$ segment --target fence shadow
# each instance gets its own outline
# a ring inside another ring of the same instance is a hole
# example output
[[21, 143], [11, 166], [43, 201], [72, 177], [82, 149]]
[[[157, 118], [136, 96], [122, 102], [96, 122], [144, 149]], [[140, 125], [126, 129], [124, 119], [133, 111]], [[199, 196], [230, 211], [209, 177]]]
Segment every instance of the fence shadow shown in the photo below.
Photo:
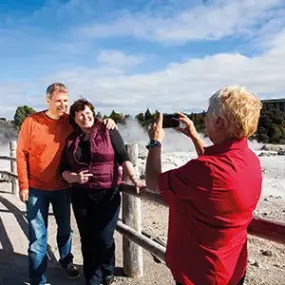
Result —
[[[9, 224], [5, 224], [2, 218], [2, 214], [12, 214], [15, 218], [18, 224], [20, 229], [25, 235], [28, 240], [28, 223], [25, 216], [25, 211], [22, 211], [18, 208], [11, 202], [7, 199], [0, 195], [0, 203], [7, 209], [0, 209], [0, 242], [2, 249], [0, 249], [0, 285], [16, 285], [25, 284], [24, 282], [28, 280], [28, 256], [24, 255], [14, 252], [13, 245], [9, 237]], [[49, 246], [48, 255], [50, 270], [51, 280], [57, 278], [57, 267], [62, 270], [58, 264], [56, 258], [53, 253]], [[56, 281], [51, 284], [65, 284]], [[13, 233], [17, 235], [17, 232]], [[75, 282], [74, 285], [78, 285]]]
[[[2, 249], [0, 252], [0, 285], [21, 285], [28, 284], [28, 256], [19, 254], [14, 252], [9, 252]], [[57, 285], [80, 285], [84, 284], [83, 269], [81, 265], [77, 265], [81, 272], [81, 276], [80, 279], [72, 281], [68, 279], [64, 271], [58, 263], [54, 264], [49, 263], [47, 271], [47, 280], [48, 284]], [[120, 277], [125, 276], [123, 277], [129, 278], [124, 275], [122, 267], [115, 267], [115, 276]]]
[[[0, 250], [0, 285], [20, 285], [29, 284], [28, 274], [28, 256], [19, 254], [18, 253], [8, 252], [5, 250]], [[47, 274], [48, 284], [57, 285], [82, 285], [84, 282], [82, 277], [79, 279], [74, 281], [70, 281], [67, 277], [64, 270], [61, 268], [59, 264], [49, 264], [48, 267]], [[79, 266], [79, 267], [82, 272], [81, 266]]]
[[[4, 224], [2, 217], [2, 214], [12, 214], [16, 219], [21, 231], [23, 232], [28, 240], [28, 224], [26, 218], [26, 211], [21, 210], [10, 201], [4, 197], [0, 195], [0, 205], [2, 204], [7, 209], [0, 208], [0, 244], [2, 245], [2, 249], [0, 249], [0, 285], [25, 285], [28, 280], [28, 256], [14, 252], [13, 245], [9, 238], [9, 225]], [[48, 266], [47, 273], [48, 283], [55, 285], [66, 285], [64, 284], [81, 285], [84, 283], [83, 271], [81, 265], [77, 265], [82, 273], [82, 277], [79, 279], [74, 281], [70, 281], [61, 267], [49, 246], [48, 255]], [[121, 267], [116, 267], [115, 272], [115, 276], [125, 276]]]
[[0, 252], [0, 284], [3, 285], [19, 285], [26, 284], [23, 282], [28, 281], [28, 258], [26, 255], [22, 255], [17, 253], [1, 249]]

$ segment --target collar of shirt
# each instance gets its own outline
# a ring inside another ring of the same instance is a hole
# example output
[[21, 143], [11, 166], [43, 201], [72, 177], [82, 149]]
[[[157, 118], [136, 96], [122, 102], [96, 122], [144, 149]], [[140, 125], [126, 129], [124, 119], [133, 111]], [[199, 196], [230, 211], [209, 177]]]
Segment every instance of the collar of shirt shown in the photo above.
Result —
[[238, 139], [232, 140], [228, 140], [220, 144], [213, 145], [208, 147], [205, 147], [205, 151], [204, 153], [205, 155], [209, 155], [220, 154], [229, 150], [238, 149], [243, 149], [248, 148], [248, 142], [247, 138], [242, 138], [244, 139], [236, 140]]

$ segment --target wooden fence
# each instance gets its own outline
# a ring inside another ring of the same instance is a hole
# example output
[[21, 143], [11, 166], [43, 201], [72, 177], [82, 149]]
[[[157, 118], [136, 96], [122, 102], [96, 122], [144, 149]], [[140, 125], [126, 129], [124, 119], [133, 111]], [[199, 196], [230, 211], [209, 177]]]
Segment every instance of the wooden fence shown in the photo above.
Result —
[[[141, 199], [149, 201], [167, 207], [167, 205], [161, 200], [157, 194], [149, 190], [144, 190], [137, 194], [134, 186], [129, 184], [126, 178], [125, 178], [121, 185], [122, 199], [122, 220], [119, 220], [117, 227], [117, 231], [123, 235], [123, 267], [126, 275], [133, 278], [139, 278], [143, 276], [143, 261], [142, 248], [152, 254], [157, 262], [164, 262], [165, 258], [165, 244], [159, 239], [154, 239], [142, 231], [141, 210]], [[285, 223], [276, 222], [254, 216], [254, 217], [248, 228], [248, 234], [259, 237], [285, 245]], [[11, 171], [0, 171], [0, 175], [8, 177], [12, 184], [12, 193], [17, 195], [18, 191], [15, 156], [16, 142], [10, 142], [10, 157], [0, 156], [0, 160], [7, 160], [11, 162]], [[137, 169], [138, 155], [138, 145], [134, 144], [126, 145], [132, 162]]]

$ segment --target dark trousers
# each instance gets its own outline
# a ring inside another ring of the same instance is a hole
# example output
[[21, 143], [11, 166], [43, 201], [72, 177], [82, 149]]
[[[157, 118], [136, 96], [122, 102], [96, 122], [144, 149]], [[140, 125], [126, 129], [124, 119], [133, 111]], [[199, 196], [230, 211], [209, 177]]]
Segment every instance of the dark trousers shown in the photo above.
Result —
[[60, 258], [59, 262], [63, 267], [72, 262], [73, 258], [71, 251], [71, 236], [70, 213], [70, 194], [68, 189], [60, 190], [49, 190], [29, 189], [29, 197], [26, 204], [27, 208], [27, 217], [29, 225], [29, 248], [28, 252], [29, 256], [29, 269], [30, 285], [37, 285], [46, 284], [46, 277], [45, 273], [47, 268], [47, 253], [48, 245], [47, 241], [48, 233], [48, 214], [49, 206], [51, 203], [58, 228], [57, 231], [57, 242]]
[[[236, 284], [238, 285], [243, 285], [245, 280], [245, 274], [242, 279]], [[176, 285], [184, 285], [184, 284], [177, 282], [176, 281]]]
[[105, 276], [114, 274], [115, 260], [115, 252], [114, 233], [117, 223], [119, 214], [121, 197], [118, 192], [111, 200], [109, 195], [99, 200], [95, 199], [89, 194], [88, 190], [76, 189], [72, 189], [71, 196], [73, 209], [81, 239], [81, 244], [83, 259], [83, 267], [87, 285], [99, 285]]

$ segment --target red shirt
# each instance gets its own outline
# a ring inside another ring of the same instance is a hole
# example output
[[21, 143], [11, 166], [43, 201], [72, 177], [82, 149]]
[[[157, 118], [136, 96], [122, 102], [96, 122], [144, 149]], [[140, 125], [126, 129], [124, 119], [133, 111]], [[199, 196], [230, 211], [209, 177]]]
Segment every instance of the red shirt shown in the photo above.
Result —
[[169, 224], [166, 257], [166, 262], [176, 281], [186, 285], [236, 285], [245, 273], [247, 265], [247, 229], [261, 194], [262, 182], [262, 173], [259, 158], [248, 148], [247, 139], [231, 141], [205, 148], [204, 155], [190, 161], [182, 167], [160, 174], [159, 187], [162, 198], [169, 204]]

